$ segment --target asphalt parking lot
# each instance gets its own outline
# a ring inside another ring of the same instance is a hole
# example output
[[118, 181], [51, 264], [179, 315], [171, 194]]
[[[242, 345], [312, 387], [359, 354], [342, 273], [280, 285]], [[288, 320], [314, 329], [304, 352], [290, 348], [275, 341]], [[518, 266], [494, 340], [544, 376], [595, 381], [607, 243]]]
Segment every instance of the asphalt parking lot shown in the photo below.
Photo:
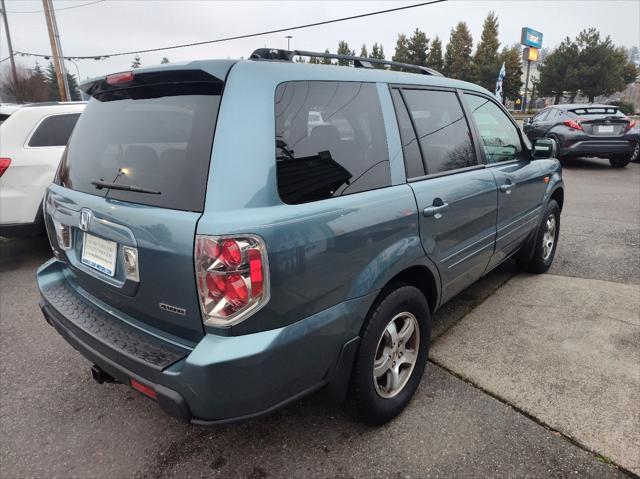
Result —
[[631, 164], [624, 170], [612, 170], [606, 160], [578, 159], [565, 163], [566, 196], [558, 251], [550, 274], [539, 276], [522, 275], [508, 262], [446, 305], [437, 313], [432, 359], [416, 397], [406, 411], [392, 423], [377, 429], [358, 424], [320, 392], [272, 415], [244, 423], [208, 429], [186, 425], [164, 415], [153, 403], [125, 386], [95, 384], [89, 374], [90, 364], [48, 326], [40, 314], [34, 276], [36, 268], [51, 255], [43, 240], [0, 241], [0, 476], [8, 478], [37, 477], [119, 478], [194, 477], [254, 478], [289, 477], [409, 477], [622, 477], [640, 473], [640, 341], [640, 164]]

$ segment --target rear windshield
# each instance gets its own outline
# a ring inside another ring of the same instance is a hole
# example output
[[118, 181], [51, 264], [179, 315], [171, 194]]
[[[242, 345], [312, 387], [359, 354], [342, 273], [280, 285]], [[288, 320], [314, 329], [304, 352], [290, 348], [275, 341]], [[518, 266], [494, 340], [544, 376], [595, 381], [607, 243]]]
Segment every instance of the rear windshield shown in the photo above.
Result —
[[[215, 123], [220, 100], [220, 95], [183, 95], [150, 97], [138, 91], [134, 96], [121, 92], [116, 95], [103, 95], [103, 101], [96, 98], [91, 99], [77, 124], [61, 162], [58, 178], [59, 184], [78, 191], [134, 203], [188, 211], [203, 211], [205, 194]], [[156, 193], [145, 193], [104, 188], [98, 189], [91, 181], [99, 181], [143, 188]]]

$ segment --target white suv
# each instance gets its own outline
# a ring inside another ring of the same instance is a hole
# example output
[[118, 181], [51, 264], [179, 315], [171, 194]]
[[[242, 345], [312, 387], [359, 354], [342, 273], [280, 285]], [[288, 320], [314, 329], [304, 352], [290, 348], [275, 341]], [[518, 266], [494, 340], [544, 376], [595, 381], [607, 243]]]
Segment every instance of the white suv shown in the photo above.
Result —
[[14, 105], [0, 106], [0, 236], [16, 236], [36, 233], [43, 231], [41, 204], [46, 187], [52, 183], [59, 161], [76, 122], [85, 106], [84, 102], [26, 104], [18, 108]]

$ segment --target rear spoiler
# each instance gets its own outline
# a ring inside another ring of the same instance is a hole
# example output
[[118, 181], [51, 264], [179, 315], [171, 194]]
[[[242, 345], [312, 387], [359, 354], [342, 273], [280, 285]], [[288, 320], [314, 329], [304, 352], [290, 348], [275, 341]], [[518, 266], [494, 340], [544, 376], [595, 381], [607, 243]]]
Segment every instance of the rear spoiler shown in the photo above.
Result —
[[80, 85], [80, 89], [86, 94], [101, 101], [108, 101], [120, 99], [132, 99], [153, 98], [163, 96], [190, 95], [220, 95], [224, 85], [224, 81], [202, 70], [164, 70], [158, 71], [136, 73], [135, 71], [122, 72], [95, 79]]

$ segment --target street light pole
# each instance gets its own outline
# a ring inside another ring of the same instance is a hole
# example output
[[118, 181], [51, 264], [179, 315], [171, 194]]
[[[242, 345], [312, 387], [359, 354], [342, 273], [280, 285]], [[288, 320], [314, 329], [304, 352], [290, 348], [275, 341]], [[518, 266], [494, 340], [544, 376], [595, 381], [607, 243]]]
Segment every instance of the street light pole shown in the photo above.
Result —
[[8, 46], [13, 79], [16, 97], [15, 101], [19, 102], [18, 93], [18, 84], [17, 73], [12, 45], [9, 28], [6, 9], [4, 0], [0, 0], [1, 7], [3, 17], [7, 40], [7, 46]]
[[527, 99], [527, 93], [529, 80], [531, 60], [527, 60], [527, 65], [525, 83], [523, 102], [523, 106], [522, 111], [526, 113]]
[[288, 35], [284, 37], [287, 39], [287, 50], [290, 51], [290, 41], [293, 37], [291, 35]]

